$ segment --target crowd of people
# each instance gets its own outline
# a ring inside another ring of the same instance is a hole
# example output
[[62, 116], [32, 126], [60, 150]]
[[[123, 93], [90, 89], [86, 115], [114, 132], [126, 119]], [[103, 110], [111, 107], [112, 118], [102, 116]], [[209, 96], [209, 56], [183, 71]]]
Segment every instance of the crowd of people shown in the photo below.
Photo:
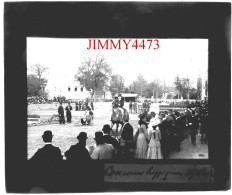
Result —
[[[61, 124], [65, 124], [65, 118], [64, 111], [65, 109], [66, 113], [67, 123], [71, 123], [72, 119], [72, 115], [71, 110], [72, 112], [72, 107], [70, 101], [68, 104], [64, 109], [62, 105], [62, 102], [60, 102], [60, 104], [58, 108], [59, 123]], [[88, 102], [84, 108], [84, 112], [85, 111], [84, 115], [82, 116], [80, 121], [82, 125], [91, 125], [93, 120], [93, 103], [92, 101], [89, 105]], [[78, 110], [77, 107], [76, 105], [76, 110]], [[81, 106], [80, 108], [82, 108]]]
[[[135, 130], [128, 120], [123, 121], [123, 125], [121, 131], [121, 135], [118, 139], [111, 135], [112, 130], [108, 123], [104, 125], [101, 131], [95, 132], [95, 138], [96, 146], [92, 146], [92, 150], [86, 148], [86, 140], [88, 137], [86, 132], [82, 132], [77, 136], [78, 142], [76, 145], [71, 146], [69, 150], [64, 153], [64, 156], [62, 156], [60, 149], [52, 145], [52, 138], [53, 136], [51, 131], [45, 131], [42, 137], [45, 143], [45, 146], [37, 151], [31, 159], [32, 160], [38, 159], [51, 160], [60, 160], [64, 159], [69, 160], [76, 160], [81, 161], [93, 159], [169, 159], [171, 153], [180, 151], [183, 140], [187, 139], [191, 140], [193, 147], [196, 145], [196, 135], [200, 136], [201, 144], [207, 144], [208, 122], [208, 108], [205, 104], [186, 108], [184, 112], [181, 113], [177, 111], [171, 110], [156, 114], [155, 112], [148, 113], [146, 111], [139, 115], [138, 126]], [[69, 105], [65, 108], [66, 112], [71, 109], [71, 106]]]
[[135, 102], [130, 101], [129, 104], [129, 112], [132, 113], [138, 113], [149, 112], [151, 104], [153, 103], [147, 100], [142, 101], [144, 102], [134, 101]]
[[94, 106], [93, 101], [90, 101], [90, 102], [86, 100], [84, 101], [85, 100], [81, 101], [78, 102], [77, 100], [75, 103], [75, 110], [78, 111], [84, 111], [89, 108], [91, 108], [91, 110], [94, 110]]

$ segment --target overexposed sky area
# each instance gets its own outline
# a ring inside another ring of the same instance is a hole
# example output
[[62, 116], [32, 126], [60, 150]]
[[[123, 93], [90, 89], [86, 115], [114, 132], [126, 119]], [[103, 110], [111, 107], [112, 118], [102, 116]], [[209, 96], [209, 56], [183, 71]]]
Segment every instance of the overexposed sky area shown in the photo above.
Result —
[[[196, 84], [197, 77], [200, 75], [206, 77], [208, 74], [208, 39], [159, 39], [159, 49], [148, 49], [149, 42], [146, 43], [147, 37], [145, 40], [146, 49], [139, 48], [136, 50], [132, 45], [135, 39], [132, 38], [127, 51], [122, 42], [121, 44], [122, 50], [115, 49], [109, 50], [104, 49], [96, 50], [91, 49], [87, 50], [89, 46], [89, 39], [49, 38], [27, 38], [27, 66], [39, 64], [49, 67], [47, 74], [45, 75], [50, 81], [58, 83], [60, 82], [64, 83], [69, 80], [74, 80], [74, 76], [77, 72], [78, 66], [80, 66], [85, 57], [90, 57], [94, 58], [98, 54], [102, 54], [106, 57], [107, 61], [111, 66], [114, 73], [120, 74], [124, 78], [126, 87], [130, 84], [137, 78], [138, 74], [142, 74], [148, 82], [150, 82], [157, 78], [171, 86], [177, 73], [181, 77], [189, 77]], [[106, 39], [100, 39], [103, 44]], [[143, 39], [138, 39], [138, 45], [142, 40]], [[119, 39], [113, 39], [116, 43]], [[152, 46], [156, 47], [153, 42]], [[130, 39], [126, 39], [127, 43]]]

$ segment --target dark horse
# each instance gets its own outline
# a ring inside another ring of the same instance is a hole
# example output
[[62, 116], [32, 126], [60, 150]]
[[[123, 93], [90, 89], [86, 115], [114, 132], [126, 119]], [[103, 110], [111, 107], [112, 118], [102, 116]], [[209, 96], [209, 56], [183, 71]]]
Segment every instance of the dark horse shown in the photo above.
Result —
[[[123, 108], [112, 108], [111, 122], [112, 122], [111, 126], [111, 130], [115, 123], [116, 125], [116, 137], [118, 133], [118, 128], [120, 123], [121, 125], [121, 130], [123, 126], [125, 120], [129, 120], [129, 114], [127, 110]], [[113, 130], [112, 132], [114, 133]]]

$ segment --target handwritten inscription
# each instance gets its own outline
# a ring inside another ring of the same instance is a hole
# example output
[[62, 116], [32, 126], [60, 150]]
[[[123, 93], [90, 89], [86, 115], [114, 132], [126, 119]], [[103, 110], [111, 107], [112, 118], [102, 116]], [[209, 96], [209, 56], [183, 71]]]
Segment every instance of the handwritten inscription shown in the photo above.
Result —
[[179, 183], [206, 183], [213, 182], [213, 169], [208, 165], [151, 165], [143, 164], [145, 165], [133, 164], [105, 164], [105, 181], [108, 182], [156, 182]]

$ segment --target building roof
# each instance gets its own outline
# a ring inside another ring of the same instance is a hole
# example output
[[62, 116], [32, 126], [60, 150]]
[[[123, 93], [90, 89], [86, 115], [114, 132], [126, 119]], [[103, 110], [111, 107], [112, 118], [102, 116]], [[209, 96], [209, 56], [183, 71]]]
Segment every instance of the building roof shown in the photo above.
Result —
[[122, 97], [138, 97], [138, 94], [126, 93], [122, 93]]

